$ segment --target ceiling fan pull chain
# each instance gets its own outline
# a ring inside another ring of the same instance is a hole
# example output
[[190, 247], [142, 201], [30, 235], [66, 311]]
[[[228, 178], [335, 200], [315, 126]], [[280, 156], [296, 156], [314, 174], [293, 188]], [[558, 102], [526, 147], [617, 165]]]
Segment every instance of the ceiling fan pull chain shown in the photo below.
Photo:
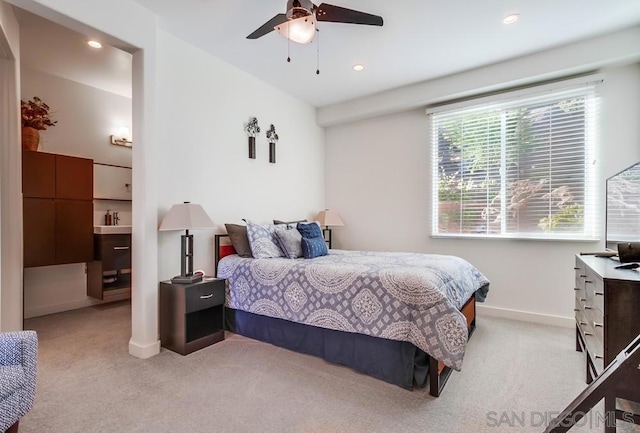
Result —
[[316, 43], [317, 47], [317, 67], [316, 74], [318, 75], [320, 74], [319, 67], [319, 47], [320, 41], [319, 43], [320, 35], [319, 29], [316, 29], [317, 35]]
[[291, 40], [289, 36], [290, 32], [290, 25], [287, 29], [288, 36], [287, 37], [287, 51], [288, 53], [287, 62], [291, 62], [290, 53], [290, 46]]

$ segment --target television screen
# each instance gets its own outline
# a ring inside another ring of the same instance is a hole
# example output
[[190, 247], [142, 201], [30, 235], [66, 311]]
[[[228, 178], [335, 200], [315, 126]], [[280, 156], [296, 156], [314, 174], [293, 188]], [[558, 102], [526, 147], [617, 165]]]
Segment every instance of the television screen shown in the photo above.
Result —
[[619, 242], [640, 242], [640, 163], [638, 163], [607, 179], [606, 184], [606, 247], [612, 249], [616, 249]]

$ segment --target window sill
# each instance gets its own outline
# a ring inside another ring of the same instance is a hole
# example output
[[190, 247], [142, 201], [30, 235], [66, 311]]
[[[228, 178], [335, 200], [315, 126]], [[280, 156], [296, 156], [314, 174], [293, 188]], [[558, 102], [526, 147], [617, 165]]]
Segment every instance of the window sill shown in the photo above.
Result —
[[557, 236], [541, 237], [521, 235], [523, 234], [515, 235], [484, 235], [462, 234], [433, 234], [429, 236], [434, 239], [462, 239], [485, 240], [511, 240], [534, 241], [569, 242], [578, 242], [582, 243], [599, 242], [600, 238], [581, 238]]

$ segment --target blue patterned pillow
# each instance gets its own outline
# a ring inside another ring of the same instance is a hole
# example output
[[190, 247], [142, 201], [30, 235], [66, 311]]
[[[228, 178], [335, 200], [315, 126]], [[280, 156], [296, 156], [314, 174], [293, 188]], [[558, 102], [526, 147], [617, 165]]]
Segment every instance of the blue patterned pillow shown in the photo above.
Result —
[[247, 234], [252, 254], [254, 258], [264, 258], [285, 257], [277, 242], [275, 234], [275, 226], [271, 224], [263, 224], [247, 221]]
[[305, 259], [309, 259], [326, 255], [328, 254], [328, 249], [324, 238], [320, 237], [316, 237], [312, 238], [302, 237], [301, 243], [303, 255]]
[[323, 238], [323, 235], [320, 226], [317, 222], [313, 222], [309, 223], [298, 223], [297, 228], [300, 233], [302, 237], [311, 238], [315, 238], [319, 237]]
[[319, 224], [316, 222], [306, 224], [300, 223], [296, 224], [298, 230], [302, 236], [301, 245], [304, 258], [307, 259], [323, 256], [328, 254], [327, 246]]

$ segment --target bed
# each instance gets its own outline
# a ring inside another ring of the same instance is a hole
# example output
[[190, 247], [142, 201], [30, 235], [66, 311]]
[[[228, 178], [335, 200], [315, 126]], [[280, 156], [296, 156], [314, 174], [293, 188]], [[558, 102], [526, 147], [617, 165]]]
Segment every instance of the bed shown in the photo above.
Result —
[[227, 328], [233, 332], [303, 353], [312, 354], [408, 389], [425, 386], [428, 378], [430, 395], [439, 396], [452, 370], [460, 370], [468, 338], [475, 328], [475, 304], [487, 296], [489, 281], [474, 267], [459, 257], [438, 255], [330, 250], [328, 255], [311, 259], [270, 258], [266, 259], [244, 258], [237, 255], [231, 245], [223, 245], [220, 240], [228, 235], [215, 235], [216, 271], [218, 277], [226, 279], [227, 295], [225, 300]]

